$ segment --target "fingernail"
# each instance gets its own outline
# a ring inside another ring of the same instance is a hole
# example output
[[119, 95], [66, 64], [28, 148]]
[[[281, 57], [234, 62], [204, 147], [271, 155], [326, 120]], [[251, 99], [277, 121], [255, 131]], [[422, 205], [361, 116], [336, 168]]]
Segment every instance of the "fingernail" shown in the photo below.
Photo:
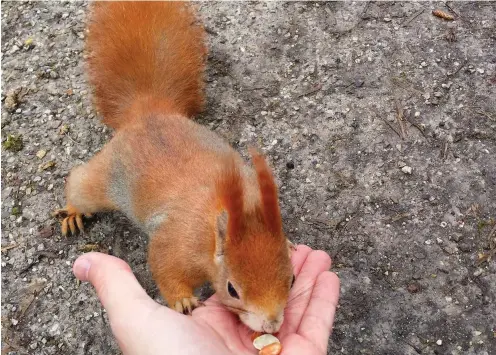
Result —
[[73, 266], [73, 272], [77, 278], [81, 281], [88, 281], [88, 275], [91, 265], [90, 261], [83, 257], [79, 257], [75, 262]]

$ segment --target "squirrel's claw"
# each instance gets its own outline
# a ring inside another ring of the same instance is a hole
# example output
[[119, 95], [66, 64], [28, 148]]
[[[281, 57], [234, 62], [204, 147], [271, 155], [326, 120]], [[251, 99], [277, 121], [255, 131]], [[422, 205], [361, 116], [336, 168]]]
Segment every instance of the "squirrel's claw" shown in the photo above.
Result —
[[59, 209], [54, 212], [52, 216], [59, 217], [64, 217], [61, 223], [61, 232], [62, 236], [66, 237], [68, 233], [69, 229], [74, 236], [79, 228], [80, 233], [84, 233], [84, 227], [83, 223], [82, 216], [90, 217], [92, 214], [83, 214], [75, 211], [72, 209], [67, 208], [63, 209]]
[[61, 228], [61, 232], [63, 236], [66, 236], [67, 235], [68, 227], [67, 218], [66, 218], [62, 221]]
[[191, 315], [193, 310], [198, 307], [203, 305], [203, 303], [199, 301], [197, 297], [191, 297], [189, 298], [184, 298], [181, 300], [176, 301], [174, 308], [177, 312], [182, 313], [186, 315]]
[[77, 214], [75, 218], [77, 226], [77, 228], [81, 231], [79, 232], [84, 233], [84, 228], [82, 218], [80, 214]]

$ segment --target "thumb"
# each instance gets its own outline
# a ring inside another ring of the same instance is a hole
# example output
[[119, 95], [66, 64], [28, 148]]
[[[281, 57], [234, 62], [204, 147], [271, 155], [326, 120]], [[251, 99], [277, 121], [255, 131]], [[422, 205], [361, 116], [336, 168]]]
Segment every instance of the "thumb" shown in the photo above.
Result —
[[136, 314], [140, 314], [140, 310], [145, 312], [158, 306], [146, 293], [133, 274], [128, 264], [116, 257], [101, 253], [93, 252], [81, 255], [75, 262], [73, 266], [73, 271], [76, 277], [82, 281], [88, 281], [93, 285], [102, 304], [106, 310], [111, 321], [118, 319], [122, 322], [131, 321], [136, 318]]

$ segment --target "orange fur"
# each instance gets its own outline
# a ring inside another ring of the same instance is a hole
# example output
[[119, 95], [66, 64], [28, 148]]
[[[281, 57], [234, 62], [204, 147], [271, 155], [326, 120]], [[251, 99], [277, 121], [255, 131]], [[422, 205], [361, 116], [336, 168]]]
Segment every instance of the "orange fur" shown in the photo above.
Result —
[[[292, 270], [286, 238], [283, 233], [275, 181], [266, 162], [260, 154], [253, 154], [254, 169], [246, 165], [240, 155], [216, 134], [188, 118], [200, 109], [203, 99], [201, 78], [203, 70], [203, 33], [200, 25], [192, 25], [194, 18], [185, 3], [161, 2], [104, 2], [95, 4], [90, 26], [88, 45], [92, 53], [90, 61], [90, 76], [95, 89], [96, 102], [104, 117], [104, 122], [117, 129], [113, 138], [91, 161], [72, 170], [66, 187], [67, 211], [73, 215], [69, 221], [79, 221], [82, 214], [115, 209], [124, 213], [150, 236], [148, 259], [152, 275], [162, 295], [170, 306], [180, 310], [193, 304], [193, 290], [207, 280], [212, 282], [222, 303], [234, 310], [244, 309], [272, 322], [281, 317], [287, 299], [292, 278]], [[227, 290], [228, 281], [235, 284], [239, 292], [239, 300], [231, 296]], [[245, 320], [254, 330], [258, 327]]]
[[201, 111], [204, 101], [202, 90], [203, 86], [202, 76], [206, 51], [204, 44], [204, 31], [202, 25], [198, 24], [191, 10], [181, 2], [133, 1], [98, 1], [93, 3], [92, 14], [87, 41], [87, 48], [89, 52], [89, 67], [90, 81], [93, 86], [97, 108], [103, 116], [104, 123], [116, 129], [127, 119], [133, 119], [130, 115], [122, 116], [138, 96], [150, 96], [168, 102], [174, 112], [190, 117]]
[[264, 220], [268, 230], [272, 233], [277, 235], [282, 233], [282, 222], [280, 214], [278, 199], [277, 187], [269, 167], [264, 158], [254, 149], [250, 149], [254, 166], [257, 173], [258, 181], [262, 202]]
[[230, 158], [226, 165], [227, 168], [218, 183], [217, 188], [220, 205], [220, 209], [224, 208], [228, 214], [227, 237], [234, 243], [238, 243], [244, 232], [245, 224], [243, 213], [244, 207], [242, 182], [239, 170], [234, 160]]

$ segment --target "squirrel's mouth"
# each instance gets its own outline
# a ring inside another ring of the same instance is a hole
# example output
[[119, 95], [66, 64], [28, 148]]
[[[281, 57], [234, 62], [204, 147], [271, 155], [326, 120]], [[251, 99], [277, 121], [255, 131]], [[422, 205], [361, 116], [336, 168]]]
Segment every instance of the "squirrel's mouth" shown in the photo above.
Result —
[[256, 332], [271, 334], [277, 333], [280, 329], [284, 318], [282, 314], [275, 319], [269, 320], [265, 316], [250, 312], [246, 312], [244, 313], [238, 313], [239, 317], [242, 322], [253, 331]]

